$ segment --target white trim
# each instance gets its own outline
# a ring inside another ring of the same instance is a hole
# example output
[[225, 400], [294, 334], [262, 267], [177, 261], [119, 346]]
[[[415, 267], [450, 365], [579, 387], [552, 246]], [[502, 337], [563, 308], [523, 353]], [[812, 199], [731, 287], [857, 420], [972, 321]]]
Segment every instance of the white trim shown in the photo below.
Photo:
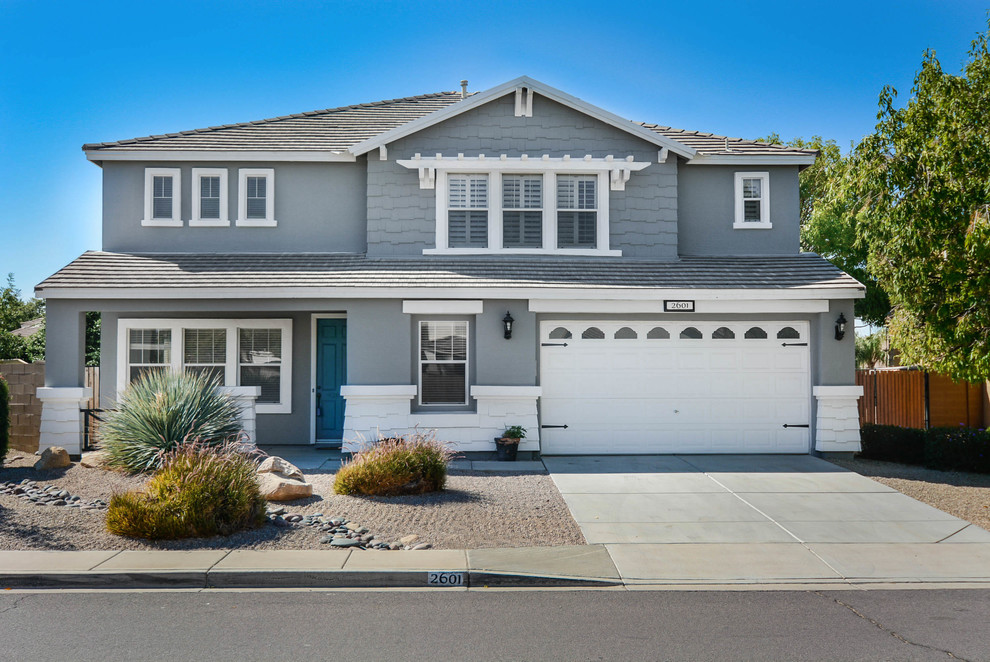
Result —
[[262, 403], [257, 404], [257, 413], [292, 413], [292, 320], [284, 318], [217, 319], [157, 318], [118, 318], [117, 329], [117, 381], [116, 386], [118, 398], [129, 381], [128, 372], [129, 364], [129, 329], [169, 329], [171, 333], [171, 360], [168, 366], [177, 373], [183, 366], [184, 342], [183, 329], [221, 328], [226, 331], [225, 385], [239, 386], [240, 362], [238, 352], [238, 329], [276, 328], [281, 330], [280, 389], [280, 402], [276, 404]]
[[448, 300], [403, 300], [402, 305], [402, 313], [410, 314], [442, 315], [446, 314], [457, 315], [478, 315], [483, 313], [483, 300], [458, 300], [454, 301]]
[[[238, 215], [235, 226], [242, 227], [277, 227], [274, 213], [275, 203], [275, 171], [271, 168], [243, 168], [238, 170]], [[247, 178], [249, 177], [266, 177], [266, 217], [262, 219], [247, 219]]]
[[662, 298], [673, 299], [747, 300], [758, 299], [859, 299], [865, 296], [865, 288], [728, 288], [724, 289], [702, 288], [680, 288], [674, 289], [634, 287], [623, 288], [601, 287], [593, 288], [571, 287], [503, 287], [498, 288], [466, 287], [246, 287], [167, 287], [35, 288], [36, 296], [47, 299], [80, 299], [97, 298], [114, 300], [129, 299], [332, 299], [387, 299], [434, 298], [441, 293], [448, 299], [528, 299], [536, 293], [542, 298], [560, 300], [601, 299], [639, 301]]
[[516, 88], [526, 87], [542, 96], [574, 109], [596, 119], [661, 147], [667, 147], [673, 152], [687, 158], [695, 157], [696, 150], [610, 112], [526, 76], [522, 76], [483, 92], [478, 93], [451, 105], [354, 145], [347, 150], [352, 154], [359, 155], [369, 152], [382, 144], [391, 143], [398, 139], [417, 132], [509, 94], [514, 94]]
[[[191, 189], [192, 214], [189, 223], [190, 227], [226, 227], [230, 225], [228, 206], [229, 191], [228, 184], [228, 168], [192, 168]], [[220, 177], [219, 219], [201, 219], [201, 190], [200, 181], [202, 177]]]
[[813, 395], [817, 398], [821, 399], [834, 398], [858, 398], [863, 395], [864, 389], [862, 385], [847, 385], [843, 386], [813, 386]]
[[488, 158], [483, 154], [473, 157], [460, 154], [456, 157], [444, 157], [439, 153], [432, 157], [423, 157], [418, 152], [413, 158], [396, 160], [398, 164], [406, 168], [419, 170], [426, 168], [461, 173], [479, 173], [502, 172], [509, 174], [526, 174], [541, 173], [549, 171], [561, 174], [597, 173], [607, 171], [612, 173], [613, 190], [622, 190], [630, 172], [643, 170], [652, 164], [647, 161], [635, 161], [632, 154], [620, 160], [611, 155], [604, 157], [593, 157], [589, 155], [552, 157], [546, 154], [532, 158], [527, 154], [517, 157], [509, 157], [505, 154], [501, 154], [496, 158]]
[[[770, 177], [769, 172], [734, 172], [734, 229], [772, 229], [770, 214]], [[760, 213], [761, 222], [744, 221], [744, 179], [757, 179], [761, 181]]]
[[411, 399], [417, 396], [418, 389], [416, 385], [343, 385], [341, 388], [341, 395], [347, 399], [377, 399], [386, 398], [390, 399], [397, 398]]
[[315, 391], [316, 387], [317, 369], [317, 323], [319, 319], [347, 319], [346, 313], [315, 313], [311, 314], [310, 337], [310, 433], [310, 444], [314, 444], [317, 442], [316, 433], [315, 410], [316, 412], [316, 395]]
[[[145, 168], [144, 193], [144, 216], [140, 225], [147, 227], [182, 227], [183, 223], [181, 219], [181, 168]], [[167, 176], [172, 177], [172, 219], [154, 218], [153, 209], [154, 176]]]
[[291, 162], [356, 162], [356, 156], [348, 152], [296, 150], [161, 150], [85, 150], [86, 159], [93, 162], [112, 161], [152, 161], [159, 162], [192, 161]]
[[[417, 405], [421, 407], [435, 408], [440, 407], [457, 407], [470, 404], [470, 395], [469, 391], [470, 383], [471, 357], [471, 321], [466, 319], [448, 320], [428, 320], [420, 320], [416, 326], [416, 373], [418, 394]], [[429, 363], [443, 363], [455, 365], [464, 364], [464, 401], [459, 403], [448, 402], [440, 403], [424, 403], [422, 379], [424, 362]], [[422, 342], [422, 329], [424, 324], [461, 324], [465, 324], [465, 357], [463, 361], [454, 359], [444, 360], [435, 359], [430, 361], [423, 359]]]
[[[619, 249], [610, 249], [606, 250], [596, 249], [583, 249], [561, 248], [552, 249], [542, 248], [502, 248], [497, 250], [497, 254], [544, 255], [559, 255], [579, 257], [583, 256], [608, 257], [621, 257], [623, 252]], [[490, 255], [494, 253], [494, 249], [470, 248], [447, 248], [443, 249], [429, 248], [422, 251], [424, 255]]]
[[[696, 305], [694, 312], [703, 314], [708, 313], [820, 313], [829, 311], [829, 300], [780, 300], [776, 299], [754, 300], [702, 300], [692, 298]], [[574, 300], [530, 299], [528, 306], [529, 312], [540, 313], [663, 313], [663, 300], [627, 301], [608, 299], [584, 300]]]
[[744, 155], [712, 154], [714, 155], [699, 154], [685, 162], [689, 165], [813, 165], [818, 157], [812, 155]]
[[542, 387], [538, 386], [504, 386], [482, 385], [475, 385], [470, 388], [471, 396], [476, 398], [503, 399], [536, 398], [542, 396]]

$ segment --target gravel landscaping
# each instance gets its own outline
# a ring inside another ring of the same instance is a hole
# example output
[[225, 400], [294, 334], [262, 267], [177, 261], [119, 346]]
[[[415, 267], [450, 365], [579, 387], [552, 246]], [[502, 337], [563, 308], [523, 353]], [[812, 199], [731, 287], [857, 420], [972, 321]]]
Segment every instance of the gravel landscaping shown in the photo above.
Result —
[[[439, 549], [571, 545], [587, 544], [549, 475], [451, 471], [445, 492], [403, 497], [351, 497], [332, 494], [333, 473], [306, 472], [307, 479], [313, 484], [313, 497], [270, 505], [285, 509], [278, 526], [272, 523], [227, 537], [155, 542], [119, 537], [104, 529], [105, 510], [70, 506], [72, 497], [78, 497], [75, 503], [90, 504], [97, 500], [108, 501], [113, 492], [140, 489], [146, 478], [73, 464], [69, 468], [46, 471], [34, 471], [35, 456], [12, 451], [0, 472], [0, 484], [34, 481], [33, 490], [50, 489], [37, 500], [53, 504], [65, 500], [65, 505], [39, 505], [20, 494], [0, 493], [0, 550], [247, 549], [321, 549], [329, 545], [320, 543], [337, 528], [329, 520], [347, 520], [352, 531], [366, 529], [375, 542], [396, 542], [408, 536], [418, 536], [410, 546], [427, 545]], [[286, 522], [293, 514], [302, 516], [297, 523]]]
[[834, 464], [861, 474], [899, 491], [913, 498], [986, 529], [990, 530], [990, 475], [972, 473], [939, 471], [917, 466], [857, 458], [852, 460], [831, 460]]

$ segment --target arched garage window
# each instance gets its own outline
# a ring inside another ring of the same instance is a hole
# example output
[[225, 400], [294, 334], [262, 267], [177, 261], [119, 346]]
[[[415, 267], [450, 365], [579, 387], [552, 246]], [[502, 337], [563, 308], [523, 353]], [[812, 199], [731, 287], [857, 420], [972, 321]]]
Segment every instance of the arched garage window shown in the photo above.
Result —
[[596, 327], [588, 327], [582, 334], [582, 339], [604, 339], [605, 335], [603, 331]]
[[668, 331], [662, 327], [655, 327], [649, 331], [647, 335], [647, 339], [669, 339], [670, 335]]
[[765, 339], [768, 337], [766, 332], [763, 328], [759, 327], [752, 327], [745, 332], [744, 337], [746, 339]]
[[703, 337], [701, 332], [697, 328], [693, 327], [688, 327], [681, 331], [679, 337], [682, 339], [700, 339]]
[[637, 333], [629, 327], [623, 327], [614, 333], [614, 339], [637, 339], [638, 337]]
[[712, 339], [733, 339], [736, 337], [734, 332], [726, 327], [720, 327], [712, 333]]
[[791, 327], [783, 327], [777, 334], [777, 339], [796, 339], [800, 338], [800, 333]]
[[567, 329], [563, 327], [557, 327], [550, 332], [549, 337], [551, 339], [568, 339], [572, 338], [571, 332]]

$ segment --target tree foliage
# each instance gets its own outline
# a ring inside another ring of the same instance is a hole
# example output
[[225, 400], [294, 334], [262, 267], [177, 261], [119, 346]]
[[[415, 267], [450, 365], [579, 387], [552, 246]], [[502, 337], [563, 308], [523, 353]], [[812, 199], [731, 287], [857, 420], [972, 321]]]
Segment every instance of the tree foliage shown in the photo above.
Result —
[[6, 286], [0, 289], [0, 360], [9, 359], [20, 359], [30, 361], [44, 359], [44, 336], [40, 338], [40, 355], [37, 337], [25, 338], [12, 334], [22, 323], [44, 315], [44, 302], [37, 299], [22, 300], [20, 290], [16, 288], [13, 274], [8, 274]]
[[866, 252], [868, 269], [889, 294], [894, 307], [889, 326], [892, 343], [902, 352], [904, 359], [957, 378], [977, 381], [990, 378], [990, 58], [986, 33], [973, 42], [968, 62], [959, 76], [945, 73], [934, 52], [927, 50], [912, 89], [912, 98], [902, 107], [896, 106], [897, 91], [888, 86], [881, 92], [876, 132], [866, 137], [853, 152], [843, 184], [849, 192], [846, 198], [856, 201], [856, 233]]

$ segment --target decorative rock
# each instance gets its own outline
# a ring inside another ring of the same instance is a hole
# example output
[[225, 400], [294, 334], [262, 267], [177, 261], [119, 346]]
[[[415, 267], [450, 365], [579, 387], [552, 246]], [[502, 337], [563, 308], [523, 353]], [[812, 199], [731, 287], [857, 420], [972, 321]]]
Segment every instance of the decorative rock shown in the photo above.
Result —
[[258, 474], [269, 473], [274, 473], [283, 475], [284, 477], [297, 479], [301, 481], [305, 481], [305, 477], [301, 471], [296, 466], [277, 456], [270, 456], [263, 461], [258, 467], [256, 471]]
[[333, 538], [329, 543], [332, 547], [349, 548], [361, 546], [363, 544], [358, 540], [342, 538]]
[[272, 456], [265, 459], [258, 468], [257, 472], [262, 496], [271, 501], [287, 501], [311, 496], [313, 491], [312, 485], [306, 481], [305, 477], [297, 467], [279, 457]]
[[107, 459], [107, 454], [103, 451], [94, 451], [83, 454], [80, 461], [80, 465], [87, 468], [101, 468], [105, 466]]
[[34, 470], [47, 470], [67, 467], [71, 465], [71, 461], [67, 452], [64, 448], [57, 446], [53, 446], [45, 449], [40, 458], [34, 465]]
[[287, 510], [283, 507], [275, 507], [277, 508], [272, 508], [268, 510], [268, 514], [272, 516], [283, 515]]
[[429, 549], [433, 546], [429, 543], [427, 543], [423, 542], [425, 543], [420, 543], [416, 545], [411, 548], [413, 551]]
[[399, 543], [395, 542], [392, 543], [387, 546], [391, 550], [398, 550], [402, 549], [403, 546]]
[[408, 546], [414, 543], [419, 540], [419, 535], [412, 534], [403, 537], [399, 539], [399, 543], [400, 543], [404, 546]]
[[63, 499], [59, 499], [54, 501], [50, 502], [50, 505], [57, 506], [64, 506], [68, 503]]

